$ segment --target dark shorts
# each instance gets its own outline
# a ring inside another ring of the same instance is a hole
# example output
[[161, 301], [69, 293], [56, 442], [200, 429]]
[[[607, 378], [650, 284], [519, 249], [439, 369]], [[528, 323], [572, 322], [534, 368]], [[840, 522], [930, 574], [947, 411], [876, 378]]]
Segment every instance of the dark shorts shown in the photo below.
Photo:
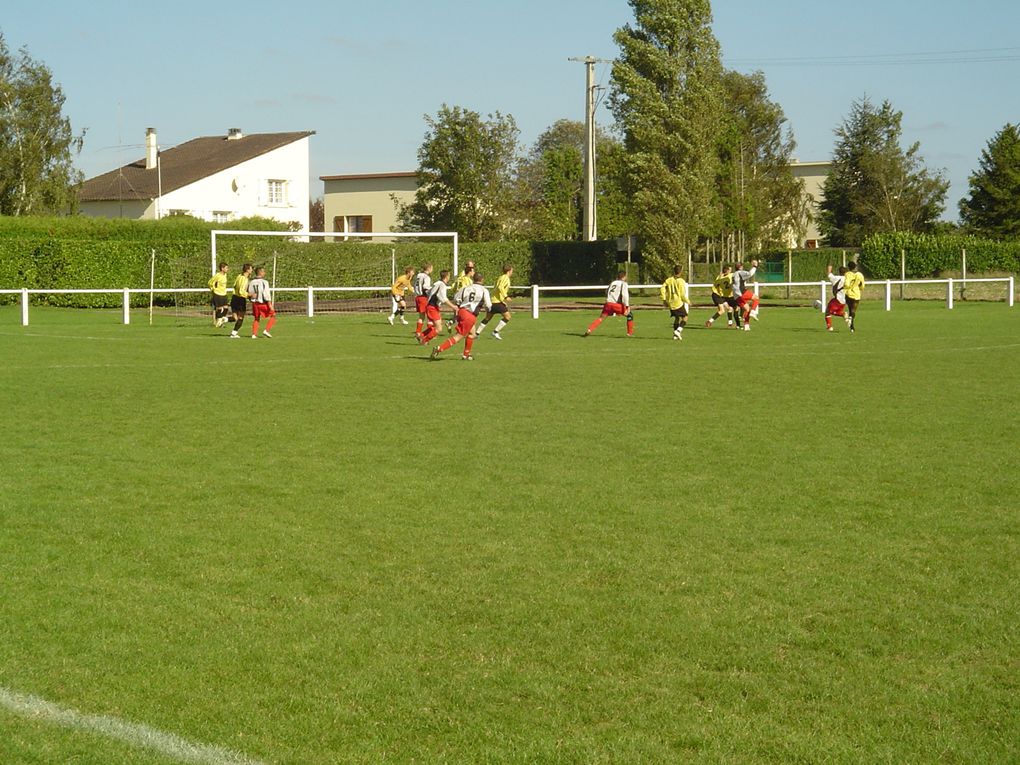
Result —
[[715, 306], [719, 306], [730, 303], [731, 298], [729, 298], [712, 293], [712, 301]]
[[506, 303], [493, 303], [491, 307], [488, 312], [491, 315], [500, 315], [504, 314], [509, 313], [509, 308]]
[[856, 299], [848, 297], [846, 299], [846, 303], [848, 311], [851, 315], [855, 314], [860, 301]]
[[688, 316], [687, 310], [682, 306], [675, 309], [670, 309], [670, 316], [677, 318], [683, 318]]
[[230, 305], [232, 312], [242, 315], [246, 313], [247, 307], [247, 300], [241, 296], [233, 295], [230, 300]]
[[229, 301], [227, 295], [219, 295], [214, 293], [212, 296], [212, 303], [213, 307], [217, 309], [227, 306]]

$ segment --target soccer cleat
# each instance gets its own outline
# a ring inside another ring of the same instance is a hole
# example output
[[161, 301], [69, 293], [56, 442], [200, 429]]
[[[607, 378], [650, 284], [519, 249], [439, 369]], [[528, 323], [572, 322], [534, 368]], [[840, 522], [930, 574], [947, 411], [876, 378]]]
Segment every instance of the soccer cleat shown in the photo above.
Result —
[[436, 360], [440, 354], [440, 350], [438, 346], [434, 348], [433, 349], [430, 356], [431, 361], [432, 360]]
[[401, 317], [401, 321], [403, 325], [408, 325], [409, 323], [405, 318]]
[[583, 333], [582, 337], [587, 337], [591, 335], [591, 330], [587, 330]]
[[759, 320], [758, 309], [753, 309], [750, 313], [751, 318], [757, 321]]
[[256, 334], [252, 334], [254, 335], [251, 335], [251, 339], [258, 339], [258, 336]]
[[390, 325], [394, 325], [394, 316], [392, 315], [388, 315], [387, 319]]
[[705, 327], [708, 328], [712, 327], [713, 322], [711, 321], [713, 320], [707, 320], [705, 323]]
[[239, 335], [236, 331], [232, 331], [229, 337], [232, 339], [239, 339]]
[[272, 336], [268, 330], [264, 330], [263, 333], [264, 336], [268, 338], [272, 338]]
[[473, 361], [473, 356], [471, 355], [466, 354], [461, 356], [461, 359], [465, 361]]
[[492, 333], [492, 337], [497, 340], [502, 340], [502, 338], [498, 331], [493, 331]]
[[827, 330], [828, 332], [832, 332], [834, 331], [833, 327], [829, 326], [828, 328], [827, 326]]
[[746, 331], [750, 331], [751, 328], [749, 324], [745, 324], [743, 327], [743, 330]]
[[727, 322], [727, 326], [731, 326], [733, 325], [733, 321], [732, 320], [728, 320]]

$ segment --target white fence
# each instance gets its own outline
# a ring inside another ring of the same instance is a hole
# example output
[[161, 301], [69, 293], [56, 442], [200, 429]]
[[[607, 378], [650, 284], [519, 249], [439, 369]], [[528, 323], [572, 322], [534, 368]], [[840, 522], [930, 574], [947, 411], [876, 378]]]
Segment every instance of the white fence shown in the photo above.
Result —
[[[22, 327], [29, 325], [30, 296], [37, 295], [77, 294], [104, 294], [123, 295], [123, 324], [129, 324], [131, 320], [131, 295], [209, 294], [208, 288], [181, 288], [175, 289], [123, 288], [119, 289], [0, 289], [0, 295], [19, 295], [20, 299]], [[1005, 302], [1009, 308], [1014, 306], [1014, 276], [989, 278], [898, 280], [870, 281], [866, 288], [884, 287], [885, 311], [892, 310], [892, 286], [946, 284], [946, 308], [954, 308], [954, 288], [965, 284], [984, 283], [1003, 283], [1006, 288]], [[316, 296], [331, 293], [389, 293], [390, 286], [385, 285], [369, 287], [316, 287], [276, 288], [274, 297], [283, 294], [298, 294], [305, 296], [307, 317], [314, 318]], [[541, 286], [537, 285], [514, 287], [516, 291], [530, 291], [533, 318], [539, 318], [541, 297], [559, 292], [593, 292], [600, 295], [608, 285]], [[757, 296], [762, 288], [817, 287], [823, 311], [828, 299], [830, 284], [827, 280], [816, 282], [754, 282], [751, 286]], [[631, 289], [659, 290], [659, 284], [630, 285]], [[689, 284], [689, 289], [710, 289], [712, 284]]]

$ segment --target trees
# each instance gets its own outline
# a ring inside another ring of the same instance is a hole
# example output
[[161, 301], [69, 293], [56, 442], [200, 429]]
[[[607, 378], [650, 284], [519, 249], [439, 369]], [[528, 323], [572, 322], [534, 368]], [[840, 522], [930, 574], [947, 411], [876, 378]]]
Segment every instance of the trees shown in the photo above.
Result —
[[72, 167], [72, 151], [80, 151], [84, 135], [73, 135], [69, 120], [61, 114], [65, 99], [62, 90], [52, 79], [52, 74], [45, 65], [32, 59], [24, 47], [16, 55], [11, 53], [0, 32], [0, 214], [11, 216], [67, 212], [77, 206], [74, 187], [81, 181], [81, 174]]
[[428, 131], [418, 153], [418, 172], [419, 187], [413, 202], [398, 208], [398, 219], [403, 230], [456, 230], [467, 242], [505, 238], [516, 223], [513, 215], [514, 183], [518, 151], [518, 129], [512, 116], [496, 113], [485, 120], [476, 112], [443, 104], [435, 118], [425, 115]]
[[635, 13], [635, 24], [618, 29], [613, 37], [622, 51], [611, 72], [615, 88], [612, 105], [625, 139], [624, 182], [644, 245], [645, 261], [662, 274], [668, 264], [686, 254], [706, 228], [714, 194], [718, 163], [717, 146], [721, 118], [720, 63], [719, 45], [710, 28], [712, 18], [709, 0], [628, 0]]
[[820, 205], [820, 228], [831, 246], [858, 246], [871, 233], [903, 231], [930, 231], [943, 209], [948, 183], [940, 173], [932, 174], [925, 168], [919, 154], [919, 143], [914, 143], [905, 152], [900, 145], [902, 112], [896, 111], [887, 100], [877, 109], [866, 97], [853, 103], [850, 115], [835, 132], [838, 140], [833, 154], [833, 168], [823, 187], [824, 197]]
[[801, 230], [809, 222], [804, 220], [802, 183], [793, 177], [790, 167], [795, 143], [788, 130], [784, 130], [786, 119], [781, 107], [770, 100], [764, 76], [761, 72], [748, 75], [726, 70], [721, 79], [724, 102], [724, 119], [719, 141], [719, 172], [718, 176], [719, 232], [724, 237], [732, 235], [751, 246], [784, 245], [788, 232]]
[[968, 230], [980, 235], [995, 238], [1007, 238], [1020, 237], [1020, 132], [1016, 126], [1008, 122], [989, 142], [987, 148], [982, 151], [979, 169], [969, 177], [970, 196], [959, 202], [961, 221]]

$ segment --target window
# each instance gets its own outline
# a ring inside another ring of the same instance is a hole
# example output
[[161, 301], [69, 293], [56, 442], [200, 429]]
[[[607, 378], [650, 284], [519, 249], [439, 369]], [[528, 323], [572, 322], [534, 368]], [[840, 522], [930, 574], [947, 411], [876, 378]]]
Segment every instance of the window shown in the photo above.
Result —
[[224, 223], [230, 221], [231, 217], [231, 213], [227, 211], [212, 211], [212, 218], [213, 222], [220, 223]]
[[287, 201], [286, 194], [287, 181], [281, 180], [271, 179], [267, 181], [266, 204], [270, 206], [280, 206], [285, 205]]
[[346, 230], [349, 232], [372, 233], [372, 216], [346, 216], [347, 225]]

